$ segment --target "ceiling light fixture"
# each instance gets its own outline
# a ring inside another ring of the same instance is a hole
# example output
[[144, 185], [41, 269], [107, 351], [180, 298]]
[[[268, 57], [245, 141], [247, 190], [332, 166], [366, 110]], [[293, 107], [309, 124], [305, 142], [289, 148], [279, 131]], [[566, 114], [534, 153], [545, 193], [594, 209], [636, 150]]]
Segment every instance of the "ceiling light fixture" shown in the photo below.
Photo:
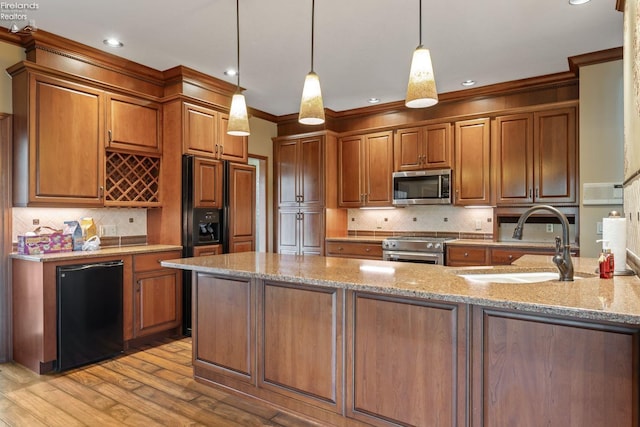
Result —
[[227, 69], [229, 70], [225, 70], [224, 73], [227, 76], [236, 76], [238, 74], [236, 70], [234, 69]]
[[229, 120], [227, 130], [227, 134], [235, 136], [248, 136], [250, 132], [247, 109], [245, 98], [240, 89], [240, 47], [239, 12], [239, 0], [236, 0], [236, 19], [237, 41], [237, 88], [235, 94], [233, 95], [230, 109]]
[[476, 84], [476, 81], [472, 80], [466, 80], [462, 82], [461, 81], [461, 85], [467, 87], [472, 86]]
[[368, 101], [371, 104], [376, 104], [380, 102], [380, 99], [379, 98], [371, 97], [373, 98], [369, 98]]
[[424, 48], [422, 44], [422, 0], [419, 0], [419, 44], [413, 54], [407, 91], [405, 105], [410, 108], [423, 108], [435, 105], [438, 101], [438, 96], [434, 76], [430, 53], [429, 49]]
[[314, 28], [315, 6], [315, 0], [312, 0], [312, 14], [311, 37], [311, 70], [307, 75], [305, 79], [302, 95], [299, 114], [299, 123], [307, 125], [319, 125], [325, 123], [325, 115], [321, 91], [320, 83], [318, 75], [314, 71]]
[[104, 40], [103, 39], [103, 43], [108, 46], [111, 47], [116, 48], [123, 47], [123, 43], [119, 40], [115, 38], [108, 38]]

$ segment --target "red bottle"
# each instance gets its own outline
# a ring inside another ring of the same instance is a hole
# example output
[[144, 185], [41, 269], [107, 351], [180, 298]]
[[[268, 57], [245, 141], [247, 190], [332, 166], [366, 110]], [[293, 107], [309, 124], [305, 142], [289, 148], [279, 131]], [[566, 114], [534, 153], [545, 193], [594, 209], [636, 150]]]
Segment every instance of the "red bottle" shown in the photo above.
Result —
[[599, 258], [599, 266], [600, 278], [609, 279], [613, 278], [614, 268], [614, 259], [610, 249], [604, 249]]

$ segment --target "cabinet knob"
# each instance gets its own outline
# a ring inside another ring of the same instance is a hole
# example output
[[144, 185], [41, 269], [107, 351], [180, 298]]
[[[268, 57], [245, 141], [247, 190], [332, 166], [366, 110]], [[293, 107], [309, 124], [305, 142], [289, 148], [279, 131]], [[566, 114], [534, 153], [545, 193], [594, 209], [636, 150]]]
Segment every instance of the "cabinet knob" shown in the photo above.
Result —
[[468, 252], [465, 252], [464, 255], [464, 257], [468, 257]]
[[108, 130], [108, 142], [111, 143], [113, 139], [112, 138], [112, 130]]
[[513, 255], [511, 254], [509, 254], [508, 257], [509, 260], [512, 260], [513, 259]]
[[370, 252], [370, 248], [366, 248], [365, 250], [366, 252]]
[[341, 251], [343, 250], [343, 247], [339, 247], [338, 250]]

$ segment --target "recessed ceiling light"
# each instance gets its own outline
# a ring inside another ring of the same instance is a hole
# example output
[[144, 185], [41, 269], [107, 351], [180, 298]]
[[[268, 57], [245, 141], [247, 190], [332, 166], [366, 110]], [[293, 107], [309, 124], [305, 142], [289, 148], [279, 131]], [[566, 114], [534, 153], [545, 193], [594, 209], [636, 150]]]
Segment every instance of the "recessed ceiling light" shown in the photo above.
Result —
[[110, 38], [103, 40], [103, 42], [107, 46], [116, 48], [123, 47], [123, 43], [117, 39], [113, 38]]
[[228, 76], [235, 76], [237, 75], [237, 71], [234, 69], [228, 69], [224, 71], [224, 74]]
[[376, 104], [380, 102], [380, 99], [379, 98], [371, 97], [373, 98], [369, 98], [368, 101], [371, 104]]
[[569, 0], [569, 4], [574, 5], [579, 5], [584, 4], [590, 1], [591, 0]]
[[467, 86], [472, 86], [476, 84], [476, 81], [472, 80], [466, 80], [461, 83], [464, 86], [469, 87]]

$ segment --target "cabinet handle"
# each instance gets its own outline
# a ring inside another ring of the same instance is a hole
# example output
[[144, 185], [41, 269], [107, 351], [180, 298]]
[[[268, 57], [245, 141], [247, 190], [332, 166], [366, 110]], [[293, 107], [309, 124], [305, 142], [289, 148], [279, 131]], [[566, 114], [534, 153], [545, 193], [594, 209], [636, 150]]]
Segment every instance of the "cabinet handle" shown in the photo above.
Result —
[[512, 260], [513, 259], [513, 255], [511, 254], [509, 254], [508, 257], [509, 260]]
[[539, 190], [540, 189], [536, 188], [535, 193], [535, 197], [538, 198], [539, 198]]
[[464, 255], [464, 257], [468, 257], [468, 252], [465, 252]]
[[530, 187], [529, 192], [529, 198], [532, 198], [532, 190]]
[[224, 151], [224, 145], [222, 144], [220, 144], [220, 155], [222, 155]]
[[108, 130], [108, 142], [111, 143], [112, 141], [112, 130]]
[[218, 154], [218, 144], [215, 144], [215, 152], [214, 150], [215, 154]]
[[99, 197], [101, 200], [104, 196], [104, 188], [103, 186], [99, 186], [98, 193], [99, 193]]

